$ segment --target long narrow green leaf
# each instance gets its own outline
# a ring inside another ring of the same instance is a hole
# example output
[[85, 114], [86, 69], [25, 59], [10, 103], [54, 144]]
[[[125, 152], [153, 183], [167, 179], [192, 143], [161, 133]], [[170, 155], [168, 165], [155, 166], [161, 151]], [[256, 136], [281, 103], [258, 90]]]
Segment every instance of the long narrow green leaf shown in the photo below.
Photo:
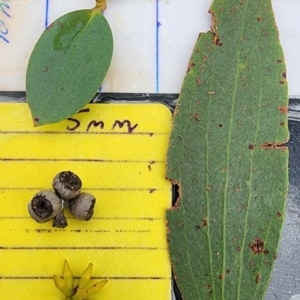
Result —
[[288, 140], [287, 117], [287, 88], [285, 64], [282, 50], [279, 41], [270, 0], [214, 0], [210, 11], [213, 16], [213, 31], [200, 35], [194, 48], [175, 113], [174, 122], [168, 154], [168, 163], [167, 177], [180, 185], [180, 198], [177, 203], [177, 207], [167, 212], [171, 260], [184, 300], [212, 299], [217, 300], [248, 299], [262, 299], [266, 291], [276, 257], [285, 211], [285, 207], [288, 185], [288, 149], [282, 145]]

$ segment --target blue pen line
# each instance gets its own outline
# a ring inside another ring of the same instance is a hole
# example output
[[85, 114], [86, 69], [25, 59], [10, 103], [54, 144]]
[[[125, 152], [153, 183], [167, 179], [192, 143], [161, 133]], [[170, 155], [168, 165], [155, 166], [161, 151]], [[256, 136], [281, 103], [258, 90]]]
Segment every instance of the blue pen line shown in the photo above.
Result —
[[159, 91], [159, 26], [161, 25], [159, 22], [159, 0], [156, 0], [156, 93], [160, 92]]
[[45, 6], [46, 4], [45, 13], [45, 28], [49, 27], [48, 26], [48, 21], [49, 7], [49, 1], [51, 0], [46, 0]]

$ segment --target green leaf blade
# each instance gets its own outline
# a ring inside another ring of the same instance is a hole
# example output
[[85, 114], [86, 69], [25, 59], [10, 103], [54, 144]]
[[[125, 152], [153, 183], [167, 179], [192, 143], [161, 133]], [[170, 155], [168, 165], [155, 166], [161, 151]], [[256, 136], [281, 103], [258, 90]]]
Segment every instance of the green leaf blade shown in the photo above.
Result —
[[[277, 250], [283, 221], [288, 184], [287, 164], [288, 160], [288, 150], [280, 144], [288, 140], [287, 120], [287, 89], [284, 60], [273, 15], [270, 1], [253, 0], [243, 2], [232, 0], [226, 2], [215, 0], [211, 8], [214, 18], [215, 37], [212, 33], [201, 34], [195, 46], [176, 110], [168, 155], [168, 164], [167, 177], [180, 185], [181, 200], [177, 204], [181, 207], [167, 212], [171, 259], [178, 282], [185, 300], [204, 299], [263, 299], [269, 281]], [[253, 253], [259, 243], [263, 243], [257, 253]]]
[[42, 35], [36, 45], [33, 51], [29, 61], [26, 78], [26, 84], [27, 100], [36, 126], [60, 121], [69, 117], [79, 110], [90, 101], [97, 91], [103, 80], [109, 67], [111, 61], [113, 49], [113, 40], [110, 27], [105, 18], [101, 13], [90, 10], [78, 10], [65, 15], [54, 21]]

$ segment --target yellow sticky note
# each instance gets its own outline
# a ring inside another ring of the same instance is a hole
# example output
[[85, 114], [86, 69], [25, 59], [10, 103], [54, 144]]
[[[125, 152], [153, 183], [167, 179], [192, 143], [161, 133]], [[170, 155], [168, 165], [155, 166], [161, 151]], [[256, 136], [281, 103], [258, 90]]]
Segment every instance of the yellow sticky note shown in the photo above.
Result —
[[[169, 300], [171, 292], [171, 271], [167, 248], [165, 211], [171, 204], [171, 183], [164, 178], [166, 154], [171, 123], [171, 114], [168, 108], [159, 104], [90, 104], [70, 119], [62, 122], [37, 128], [33, 127], [27, 104], [13, 103], [0, 103], [0, 222], [1, 226], [0, 235], [0, 300], [24, 300], [41, 299], [45, 300], [64, 299], [63, 295], [55, 288], [52, 278], [53, 274], [62, 275], [63, 262], [67, 258], [73, 271], [74, 276], [78, 278], [90, 262], [94, 265], [93, 275], [94, 282], [100, 279], [108, 279], [108, 283], [99, 294], [90, 299], [113, 300]], [[52, 227], [52, 222], [40, 224], [31, 219], [27, 210], [27, 204], [38, 190], [51, 188], [53, 178], [58, 172], [70, 170], [79, 175], [83, 184], [83, 191], [92, 193], [97, 199], [93, 218], [87, 222], [74, 219], [67, 211], [68, 227], [61, 229]]]

